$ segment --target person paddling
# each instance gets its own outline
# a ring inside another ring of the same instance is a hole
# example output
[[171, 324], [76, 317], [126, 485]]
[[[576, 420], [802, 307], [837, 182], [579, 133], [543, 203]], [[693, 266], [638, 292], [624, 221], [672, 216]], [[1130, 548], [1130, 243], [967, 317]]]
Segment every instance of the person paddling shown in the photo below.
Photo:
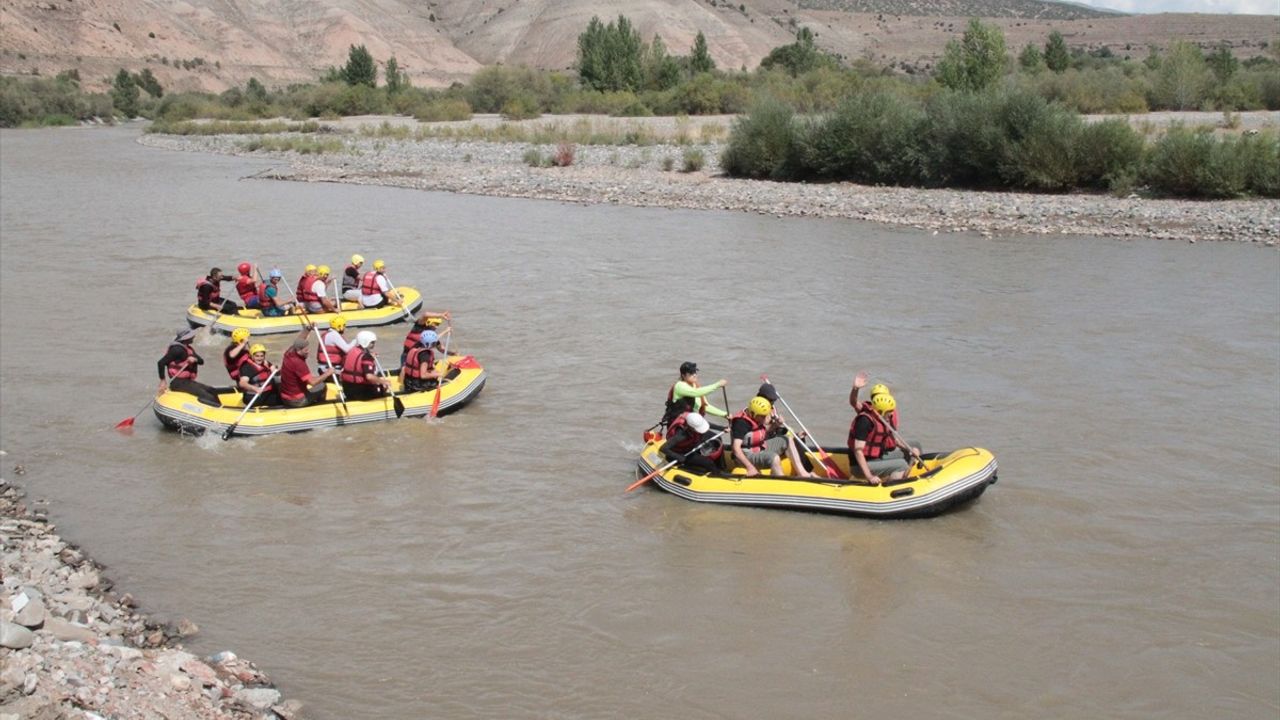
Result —
[[182, 328], [176, 334], [165, 354], [157, 363], [157, 367], [160, 380], [157, 396], [169, 389], [192, 394], [203, 404], [221, 408], [221, 403], [217, 394], [211, 387], [197, 381], [198, 367], [204, 363], [204, 359], [193, 349], [192, 344], [197, 332], [190, 328]]
[[207, 276], [198, 281], [196, 285], [197, 293], [197, 305], [202, 311], [224, 314], [234, 314], [241, 308], [235, 302], [221, 297], [221, 283], [228, 282], [230, 278], [223, 277], [220, 268], [213, 267]]
[[261, 286], [254, 276], [256, 269], [248, 262], [241, 262], [238, 266], [239, 277], [235, 280], [235, 288], [245, 308], [254, 309], [260, 309], [260, 302]]
[[344, 269], [341, 285], [342, 299], [359, 303], [361, 298], [361, 283], [362, 275], [360, 269], [364, 263], [364, 257], [358, 254], [352, 254], [350, 263]]
[[260, 302], [263, 315], [269, 317], [279, 317], [285, 315], [292, 303], [283, 299], [281, 281], [283, 276], [279, 268], [273, 268], [269, 273], [269, 282], [264, 286], [260, 295]]
[[330, 322], [330, 327], [321, 336], [321, 343], [317, 348], [315, 359], [318, 367], [322, 371], [331, 366], [340, 370], [347, 353], [356, 346], [343, 336], [347, 322], [343, 315], [337, 315]]
[[399, 295], [386, 278], [385, 272], [386, 266], [383, 260], [374, 260], [373, 269], [364, 274], [361, 283], [361, 295], [360, 300], [362, 307], [367, 309], [383, 307], [388, 304], [399, 306], [402, 302]]
[[245, 328], [236, 328], [232, 333], [229, 345], [225, 348], [222, 355], [225, 368], [231, 381], [238, 386], [239, 382], [240, 367], [248, 357], [247, 344], [250, 337], [250, 331]]
[[323, 402], [326, 396], [326, 381], [339, 371], [335, 369], [326, 369], [318, 375], [312, 375], [307, 363], [307, 356], [309, 349], [309, 336], [313, 326], [307, 325], [284, 354], [279, 374], [279, 394], [284, 406], [294, 408], [303, 407]]
[[443, 332], [439, 331], [439, 326], [436, 320], [441, 317], [447, 321], [450, 317], [449, 310], [442, 313], [423, 312], [419, 315], [404, 339], [400, 361], [402, 365], [411, 351], [420, 345], [420, 337], [426, 330], [435, 331], [441, 337], [449, 333], [452, 328], [446, 328]]
[[349, 400], [366, 400], [380, 398], [387, 394], [390, 386], [390, 381], [377, 372], [377, 361], [373, 351], [377, 338], [375, 333], [366, 330], [358, 333], [356, 337], [356, 346], [346, 355], [340, 375], [340, 379]]
[[663, 455], [672, 460], [678, 460], [681, 465], [701, 472], [710, 473], [719, 471], [724, 453], [724, 443], [713, 437], [723, 434], [723, 430], [713, 431], [708, 421], [700, 413], [690, 412], [681, 415], [671, 423], [669, 436], [662, 449]]
[[730, 428], [733, 455], [738, 465], [746, 470], [749, 478], [760, 474], [759, 466], [768, 464], [774, 476], [782, 475], [781, 461], [779, 453], [766, 447], [766, 442], [773, 438], [786, 436], [785, 447], [794, 469], [794, 475], [803, 478], [813, 478], [813, 474], [805, 469], [793, 439], [779, 419], [773, 416], [772, 402], [758, 395], [751, 399], [746, 409], [732, 416]]
[[724, 418], [728, 418], [728, 412], [712, 405], [707, 401], [706, 396], [715, 391], [728, 385], [728, 381], [723, 378], [707, 386], [700, 386], [698, 379], [699, 370], [695, 362], [688, 361], [681, 364], [679, 368], [680, 379], [673, 384], [667, 393], [665, 412], [659, 424], [667, 426], [667, 432], [669, 437], [671, 423], [683, 413], [697, 412], [703, 415], [711, 415]]
[[278, 373], [276, 367], [266, 359], [266, 347], [260, 343], [254, 343], [249, 350], [249, 357], [241, 364], [238, 386], [242, 393], [242, 399], [247, 404], [257, 397], [255, 408], [281, 404], [278, 388]]
[[[905, 458], [888, 458], [888, 452], [899, 448], [887, 424], [896, 430], [899, 423], [896, 401], [886, 385], [878, 384], [872, 387], [870, 401], [859, 403], [857, 399], [858, 391], [866, 382], [865, 373], [859, 373], [850, 394], [850, 404], [858, 411], [851, 424], [848, 439], [851, 477], [862, 479], [874, 485], [901, 479], [907, 475], [910, 465]], [[900, 449], [916, 463], [919, 459], [919, 449], [913, 444], [907, 448]]]
[[400, 380], [405, 392], [417, 392], [435, 389], [441, 380], [441, 374], [435, 370], [436, 357], [435, 353], [440, 337], [434, 330], [426, 330], [419, 336], [419, 345], [407, 354], [400, 371]]

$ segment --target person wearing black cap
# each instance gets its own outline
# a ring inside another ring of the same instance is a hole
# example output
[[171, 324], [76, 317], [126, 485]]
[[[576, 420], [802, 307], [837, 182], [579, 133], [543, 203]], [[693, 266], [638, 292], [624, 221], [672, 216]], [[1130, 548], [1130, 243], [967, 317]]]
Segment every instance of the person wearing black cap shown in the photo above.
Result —
[[669, 426], [671, 422], [684, 413], [693, 412], [727, 418], [728, 412], [712, 405], [706, 400], [705, 396], [728, 384], [726, 379], [721, 379], [707, 387], [700, 386], [698, 382], [698, 368], [695, 362], [688, 361], [681, 364], [679, 369], [680, 379], [669, 389], [666, 400], [666, 407], [661, 424]]
[[210, 387], [197, 381], [198, 366], [203, 364], [204, 360], [195, 351], [191, 344], [197, 332], [190, 328], [182, 328], [177, 332], [166, 353], [157, 363], [160, 382], [157, 395], [164, 393], [166, 389], [193, 394], [201, 403], [221, 408], [221, 403], [216, 392]]

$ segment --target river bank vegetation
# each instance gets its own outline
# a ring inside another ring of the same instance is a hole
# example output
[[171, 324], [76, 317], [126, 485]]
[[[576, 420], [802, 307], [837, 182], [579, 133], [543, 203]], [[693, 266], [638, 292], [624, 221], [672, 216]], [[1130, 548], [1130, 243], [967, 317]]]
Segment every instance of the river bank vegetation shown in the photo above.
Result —
[[[473, 113], [496, 113], [509, 120], [533, 119], [544, 113], [623, 116], [739, 114], [721, 164], [730, 175], [781, 180], [845, 180], [876, 184], [1028, 189], [1037, 191], [1104, 190], [1123, 194], [1144, 186], [1154, 193], [1193, 197], [1280, 196], [1279, 141], [1274, 133], [1227, 138], [1179, 127], [1151, 139], [1121, 120], [1087, 124], [1079, 113], [1140, 113], [1152, 110], [1221, 110], [1229, 127], [1234, 110], [1280, 109], [1280, 63], [1269, 57], [1239, 62], [1228, 47], [1205, 51], [1188, 41], [1119, 55], [1109, 49], [1070, 48], [1057, 32], [1012, 54], [998, 28], [973, 19], [929, 73], [897, 73], [860, 60], [849, 63], [820, 49], [810, 28], [800, 27], [793, 42], [773, 49], [754, 71], [717, 69], [700, 33], [687, 57], [669, 53], [660, 35], [645, 43], [625, 16], [605, 24], [594, 18], [578, 39], [577, 74], [500, 66], [485, 67], [468, 82], [441, 89], [414, 88], [393, 57], [380, 64], [363, 46], [351, 46], [346, 65], [328, 69], [317, 83], [269, 89], [255, 79], [221, 93], [165, 93], [149, 72], [116, 74], [109, 93], [85, 93], [73, 72], [53, 78], [0, 79], [0, 126], [63, 124], [95, 118], [143, 116], [155, 120], [152, 131], [182, 134], [322, 132], [313, 120], [371, 114], [398, 114], [429, 122], [469, 120]], [[448, 125], [379, 129], [389, 136], [541, 143], [645, 143], [643, 136], [591, 137], [570, 128], [540, 129]], [[333, 142], [306, 142], [310, 152], [333, 152]], [[242, 122], [190, 123], [194, 119]]]

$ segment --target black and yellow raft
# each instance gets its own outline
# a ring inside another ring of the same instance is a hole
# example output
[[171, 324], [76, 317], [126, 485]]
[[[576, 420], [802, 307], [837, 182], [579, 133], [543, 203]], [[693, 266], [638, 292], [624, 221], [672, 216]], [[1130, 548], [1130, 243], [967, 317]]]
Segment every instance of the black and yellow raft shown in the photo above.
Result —
[[[221, 432], [235, 423], [235, 435], [262, 435], [285, 432], [296, 432], [397, 418], [391, 396], [370, 400], [340, 402], [337, 384], [327, 385], [326, 401], [302, 408], [264, 407], [253, 406], [246, 414], [241, 393], [230, 388], [218, 389], [222, 408], [203, 404], [192, 394], [170, 390], [157, 397], [153, 405], [156, 417], [168, 428], [199, 435], [210, 430]], [[449, 358], [452, 365], [440, 390], [439, 414], [443, 415], [462, 407], [480, 392], [486, 381], [486, 371], [469, 355]], [[397, 377], [392, 376], [392, 388], [405, 407], [404, 417], [428, 415], [436, 396], [436, 389], [402, 394]], [[437, 365], [437, 371], [446, 372], [445, 362], [441, 360]]]
[[[997, 480], [997, 461], [990, 451], [980, 448], [963, 448], [947, 453], [932, 453], [922, 456], [924, 468], [913, 468], [908, 477], [882, 486], [871, 485], [862, 480], [820, 479], [811, 480], [786, 475], [792, 471], [789, 459], [782, 459], [783, 476], [771, 476], [766, 468], [764, 475], [748, 478], [740, 466], [726, 472], [708, 473], [677, 464], [657, 474], [650, 480], [667, 492], [698, 502], [804, 509], [878, 518], [904, 518], [933, 516], [975, 499]], [[662, 451], [663, 439], [645, 445], [638, 462], [638, 478], [672, 462]], [[848, 476], [849, 458], [847, 448], [827, 449], [843, 475]]]
[[[228, 335], [238, 328], [248, 329], [253, 336], [297, 332], [301, 326], [301, 319], [305, 317], [320, 329], [328, 329], [330, 321], [340, 313], [325, 313], [291, 314], [273, 317], [264, 316], [258, 309], [243, 309], [234, 314], [222, 314], [203, 310], [194, 304], [187, 309], [187, 321], [191, 327], [209, 327], [213, 331]], [[359, 307], [357, 303], [344, 300], [341, 313], [344, 317], [348, 328], [357, 328], [382, 326], [412, 319], [423, 303], [421, 294], [411, 287], [401, 287], [396, 289], [403, 301], [403, 306], [387, 305], [379, 308], [365, 309]]]

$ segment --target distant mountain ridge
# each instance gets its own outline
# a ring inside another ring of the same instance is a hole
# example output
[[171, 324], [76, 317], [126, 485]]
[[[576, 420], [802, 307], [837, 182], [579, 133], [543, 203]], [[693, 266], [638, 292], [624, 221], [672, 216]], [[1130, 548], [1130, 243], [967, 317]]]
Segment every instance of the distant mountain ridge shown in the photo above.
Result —
[[468, 79], [484, 65], [499, 63], [567, 71], [576, 61], [576, 39], [594, 15], [607, 21], [626, 14], [646, 42], [659, 34], [672, 54], [687, 54], [698, 32], [705, 34], [711, 55], [721, 69], [753, 69], [772, 48], [792, 42], [799, 27], [811, 28], [820, 46], [845, 58], [914, 71], [927, 71], [970, 16], [983, 16], [1003, 28], [1011, 53], [1027, 42], [1042, 43], [1051, 29], [1062, 31], [1069, 45], [1145, 55], [1147, 43], [1162, 46], [1182, 37], [1209, 47], [1225, 41], [1241, 57], [1257, 54], [1280, 35], [1280, 17], [1175, 14], [1122, 16], [1044, 0], [517, 0], [45, 0], [0, 0], [0, 73], [12, 75], [51, 74], [75, 67], [90, 87], [100, 89], [117, 70], [150, 68], [166, 88], [220, 91], [254, 77], [271, 86], [314, 81], [329, 67], [344, 63], [349, 45], [366, 45], [380, 65], [394, 55], [415, 85], [437, 87]]

